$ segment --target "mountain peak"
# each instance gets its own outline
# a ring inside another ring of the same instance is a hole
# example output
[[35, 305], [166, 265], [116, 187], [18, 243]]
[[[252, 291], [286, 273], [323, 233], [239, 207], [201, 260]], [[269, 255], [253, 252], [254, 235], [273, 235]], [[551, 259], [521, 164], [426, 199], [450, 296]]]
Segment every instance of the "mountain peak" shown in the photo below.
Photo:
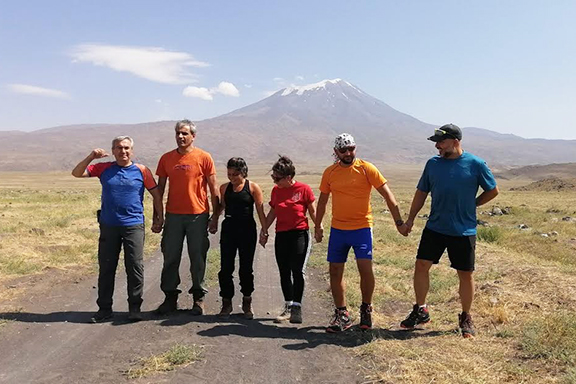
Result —
[[281, 96], [285, 96], [293, 94], [302, 95], [306, 92], [311, 91], [316, 91], [326, 89], [327, 86], [331, 84], [351, 87], [358, 91], [361, 91], [346, 81], [339, 78], [331, 80], [327, 79], [317, 83], [300, 86], [294, 86], [286, 88], [281, 92]]

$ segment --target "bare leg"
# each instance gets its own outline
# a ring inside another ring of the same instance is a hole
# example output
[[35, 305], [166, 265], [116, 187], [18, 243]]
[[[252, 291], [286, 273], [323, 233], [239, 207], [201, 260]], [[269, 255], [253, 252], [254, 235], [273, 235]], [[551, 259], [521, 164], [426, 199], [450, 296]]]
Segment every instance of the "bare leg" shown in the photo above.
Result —
[[472, 305], [474, 294], [474, 286], [473, 271], [463, 271], [457, 270], [460, 282], [459, 287], [459, 293], [463, 312], [469, 313]]
[[375, 281], [374, 276], [372, 265], [372, 260], [368, 259], [356, 259], [361, 281], [360, 280], [360, 285], [362, 296], [362, 301], [369, 304], [372, 303], [372, 298], [374, 290], [375, 285]]
[[414, 287], [416, 298], [416, 303], [420, 306], [426, 304], [426, 297], [429, 290], [429, 271], [433, 264], [433, 261], [423, 260], [417, 259], [415, 264], [414, 279]]
[[346, 302], [344, 293], [345, 291], [345, 283], [343, 279], [343, 275], [345, 267], [345, 263], [333, 263], [331, 262], [329, 267], [330, 279], [330, 284], [335, 306], [338, 308], [346, 306]]

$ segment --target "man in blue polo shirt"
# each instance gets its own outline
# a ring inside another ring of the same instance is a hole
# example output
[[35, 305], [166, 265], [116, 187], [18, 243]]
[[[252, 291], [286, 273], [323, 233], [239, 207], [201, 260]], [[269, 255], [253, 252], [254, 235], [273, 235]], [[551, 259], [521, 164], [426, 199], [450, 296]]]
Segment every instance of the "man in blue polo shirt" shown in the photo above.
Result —
[[[425, 301], [429, 287], [429, 271], [432, 265], [438, 263], [446, 248], [452, 268], [456, 269], [459, 277], [459, 293], [463, 312], [459, 316], [459, 325], [463, 337], [474, 337], [475, 331], [470, 312], [474, 294], [473, 272], [475, 267], [476, 222], [476, 207], [485, 204], [497, 196], [498, 190], [495, 180], [485, 161], [463, 150], [461, 146], [462, 134], [460, 128], [453, 124], [447, 124], [435, 130], [435, 134], [427, 139], [434, 142], [439, 154], [428, 160], [417, 187], [406, 224], [411, 230], [415, 218], [423, 206], [429, 193], [432, 195], [431, 211], [420, 241], [415, 265], [414, 284], [416, 303], [408, 317], [400, 323], [402, 328], [413, 329], [416, 325], [430, 322], [430, 317]], [[482, 193], [476, 197], [479, 187], [483, 189]]]
[[95, 149], [73, 169], [72, 175], [76, 177], [99, 177], [102, 186], [101, 209], [98, 219], [100, 226], [100, 233], [98, 251], [99, 272], [98, 283], [98, 297], [97, 302], [99, 309], [93, 316], [91, 320], [96, 323], [110, 319], [113, 315], [112, 304], [115, 276], [120, 250], [123, 245], [124, 250], [125, 268], [127, 275], [129, 314], [127, 318], [131, 321], [142, 320], [140, 307], [142, 302], [143, 284], [144, 209], [143, 204], [143, 194], [145, 188], [151, 193], [155, 210], [152, 231], [157, 233], [161, 231], [163, 223], [163, 213], [162, 198], [151, 172], [147, 167], [132, 162], [133, 148], [133, 140], [127, 136], [118, 136], [112, 142], [112, 152], [116, 162], [105, 162], [89, 165], [94, 160], [109, 156], [104, 149]]

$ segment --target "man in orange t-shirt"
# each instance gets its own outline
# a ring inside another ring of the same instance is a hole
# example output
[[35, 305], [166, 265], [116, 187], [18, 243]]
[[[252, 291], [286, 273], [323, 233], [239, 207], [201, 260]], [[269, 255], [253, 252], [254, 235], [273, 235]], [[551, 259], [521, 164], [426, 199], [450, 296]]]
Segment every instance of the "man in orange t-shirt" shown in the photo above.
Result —
[[[352, 324], [346, 305], [344, 290], [343, 274], [349, 250], [353, 247], [360, 276], [360, 285], [362, 296], [362, 304], [360, 308], [360, 328], [369, 330], [372, 326], [372, 296], [375, 286], [372, 265], [372, 228], [373, 222], [370, 203], [372, 188], [376, 189], [384, 198], [395, 221], [396, 227], [402, 235], [407, 236], [408, 230], [401, 217], [397, 202], [388, 186], [387, 181], [373, 164], [355, 157], [356, 144], [351, 134], [343, 133], [335, 138], [334, 153], [337, 161], [323, 172], [317, 209], [317, 223], [322, 223], [330, 193], [333, 197], [332, 208], [332, 219], [327, 258], [330, 264], [330, 283], [335, 306], [335, 313], [326, 331], [331, 332], [339, 332], [348, 329]], [[315, 237], [318, 242], [322, 241], [323, 233], [322, 225], [315, 228]]]
[[[209, 248], [208, 232], [210, 207], [207, 190], [209, 187], [213, 209], [219, 207], [219, 197], [214, 162], [210, 154], [192, 145], [196, 136], [196, 126], [190, 120], [182, 120], [175, 125], [177, 148], [164, 154], [159, 161], [156, 173], [159, 177], [158, 186], [163, 195], [167, 180], [170, 180], [166, 210], [166, 216], [161, 245], [164, 261], [161, 279], [161, 288], [165, 295], [165, 300], [156, 310], [157, 314], [166, 314], [177, 310], [177, 302], [180, 291], [178, 287], [180, 281], [179, 270], [184, 240], [186, 237], [193, 285], [189, 292], [192, 293], [194, 302], [191, 313], [196, 316], [204, 313], [203, 299], [207, 291], [204, 286], [207, 253]], [[210, 227], [213, 233], [215, 228]]]

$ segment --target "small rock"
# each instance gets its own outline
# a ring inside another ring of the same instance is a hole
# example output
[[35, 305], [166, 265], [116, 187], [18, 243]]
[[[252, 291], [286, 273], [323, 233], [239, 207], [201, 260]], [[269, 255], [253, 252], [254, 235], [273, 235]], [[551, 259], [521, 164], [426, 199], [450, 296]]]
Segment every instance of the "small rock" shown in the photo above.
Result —
[[557, 231], [553, 231], [548, 234], [551, 236], [558, 236], [559, 234]]
[[502, 213], [506, 215], [511, 214], [511, 209], [512, 211], [511, 207], [506, 207], [502, 209]]
[[516, 227], [523, 230], [531, 228], [528, 225], [524, 224], [520, 224]]
[[489, 226], [489, 223], [485, 221], [481, 220], [477, 220], [477, 225], [483, 226], [487, 227], [485, 226]]
[[385, 209], [381, 211], [383, 212], [381, 213], [385, 214], [389, 214], [391, 212], [387, 209]]
[[543, 233], [539, 235], [544, 238], [548, 238], [550, 236], [546, 233]]
[[562, 220], [563, 221], [571, 222], [575, 220], [572, 217], [568, 216], [565, 217], [563, 217]]
[[43, 229], [39, 228], [33, 228], [28, 232], [38, 235], [43, 236], [45, 235], [45, 231]]
[[490, 297], [490, 299], [489, 299], [491, 304], [494, 305], [498, 303], [498, 299], [495, 297]]
[[503, 214], [502, 210], [498, 207], [494, 207], [492, 210], [492, 215], [494, 215], [498, 216], [503, 215]]

